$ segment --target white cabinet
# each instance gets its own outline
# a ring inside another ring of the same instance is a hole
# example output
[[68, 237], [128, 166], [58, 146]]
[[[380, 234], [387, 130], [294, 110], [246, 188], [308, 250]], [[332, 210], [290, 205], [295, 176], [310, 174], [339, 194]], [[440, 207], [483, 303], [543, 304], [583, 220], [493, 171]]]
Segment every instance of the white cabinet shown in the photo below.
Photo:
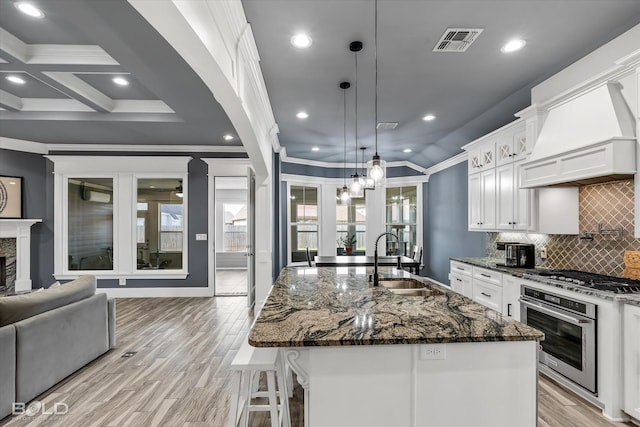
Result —
[[469, 230], [491, 230], [495, 229], [496, 190], [495, 169], [490, 169], [469, 176], [469, 205], [468, 210], [469, 226]]
[[630, 415], [639, 420], [640, 420], [640, 307], [627, 304], [624, 307], [623, 322], [624, 346], [623, 350], [624, 368], [624, 410]]
[[515, 129], [510, 129], [502, 135], [499, 138], [496, 149], [496, 163], [498, 166], [515, 162], [516, 161], [524, 160], [531, 150], [532, 146], [531, 142], [528, 140], [524, 123], [522, 125], [518, 125]]
[[502, 307], [501, 311], [504, 316], [512, 318], [520, 322], [520, 306], [519, 299], [521, 292], [521, 286], [525, 280], [507, 274], [503, 274], [502, 289]]
[[449, 274], [450, 285], [452, 290], [470, 298], [472, 298], [472, 266], [468, 264], [462, 263], [455, 261], [450, 261], [450, 276]]
[[498, 312], [502, 312], [502, 286], [484, 280], [478, 279], [474, 277], [473, 282], [473, 300], [485, 306]]
[[496, 228], [499, 230], [515, 230], [528, 231], [534, 229], [533, 194], [533, 190], [519, 188], [519, 172], [520, 162], [505, 164], [496, 168]]
[[496, 163], [495, 154], [495, 149], [496, 147], [495, 140], [491, 139], [491, 140], [484, 141], [480, 144], [475, 145], [473, 149], [469, 151], [468, 170], [470, 175], [471, 174], [475, 173], [495, 167]]

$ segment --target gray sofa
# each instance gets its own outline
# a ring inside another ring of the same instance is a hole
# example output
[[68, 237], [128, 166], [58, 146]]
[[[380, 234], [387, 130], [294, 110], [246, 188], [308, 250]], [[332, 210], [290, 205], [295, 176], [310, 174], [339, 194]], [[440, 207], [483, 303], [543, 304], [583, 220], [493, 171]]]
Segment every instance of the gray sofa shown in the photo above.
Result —
[[63, 379], [115, 346], [115, 301], [107, 298], [105, 294], [96, 294], [96, 280], [94, 276], [82, 276], [77, 279], [54, 288], [28, 294], [0, 298], [0, 419], [12, 413], [12, 402], [27, 403]]

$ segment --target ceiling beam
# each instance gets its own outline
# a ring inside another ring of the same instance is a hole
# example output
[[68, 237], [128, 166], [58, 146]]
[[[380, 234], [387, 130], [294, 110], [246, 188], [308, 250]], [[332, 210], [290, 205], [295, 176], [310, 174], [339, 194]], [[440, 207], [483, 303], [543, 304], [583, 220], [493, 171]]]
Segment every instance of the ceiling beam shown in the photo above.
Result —
[[8, 110], [13, 111], [18, 111], [22, 110], [23, 106], [22, 100], [18, 97], [3, 90], [0, 90], [0, 106]]

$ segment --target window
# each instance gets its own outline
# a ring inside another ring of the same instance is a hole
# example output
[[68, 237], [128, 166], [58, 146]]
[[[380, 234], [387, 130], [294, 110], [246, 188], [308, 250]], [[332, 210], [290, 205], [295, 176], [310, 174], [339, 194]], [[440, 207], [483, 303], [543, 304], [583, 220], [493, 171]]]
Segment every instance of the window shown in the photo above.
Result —
[[68, 270], [90, 271], [95, 270], [113, 270], [113, 178], [74, 178], [67, 181], [68, 197], [67, 207], [68, 217]]
[[99, 279], [129, 278], [144, 279], [184, 279], [188, 276], [187, 265], [187, 172], [190, 156], [49, 156], [54, 163], [54, 276], [58, 279], [75, 279], [81, 274], [93, 274]]
[[[412, 256], [414, 246], [417, 245], [417, 186], [386, 188], [386, 231], [396, 234], [400, 238], [399, 249], [400, 253], [407, 256]], [[392, 237], [387, 236], [386, 248], [389, 255], [398, 253], [398, 244]]]
[[137, 182], [137, 225], [136, 260], [137, 270], [174, 269], [182, 269], [182, 262], [184, 221], [182, 179], [166, 178], [139, 178]]
[[301, 262], [306, 260], [306, 253], [305, 253], [307, 246], [312, 252], [312, 256], [317, 255], [318, 245], [318, 191], [316, 187], [292, 186], [290, 188], [290, 211], [291, 231], [290, 236], [291, 240], [290, 253], [292, 262]]
[[356, 254], [364, 254], [366, 250], [366, 192], [361, 198], [350, 198], [347, 203], [340, 203], [340, 197], [341, 188], [338, 188], [336, 192], [337, 201], [336, 210], [336, 238], [339, 254], [344, 247], [343, 242], [347, 237], [355, 235], [356, 239], [356, 243], [352, 249]]

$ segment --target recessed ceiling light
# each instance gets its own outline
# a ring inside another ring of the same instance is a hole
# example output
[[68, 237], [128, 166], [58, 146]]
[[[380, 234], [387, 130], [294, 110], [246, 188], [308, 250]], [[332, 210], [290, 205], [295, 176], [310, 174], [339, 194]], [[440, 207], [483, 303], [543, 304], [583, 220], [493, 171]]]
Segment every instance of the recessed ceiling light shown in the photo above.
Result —
[[517, 51], [521, 49], [526, 45], [526, 41], [521, 39], [515, 39], [508, 42], [504, 45], [502, 46], [501, 51], [501, 52], [506, 53], [511, 53]]
[[433, 116], [435, 115], [429, 114], [423, 117], [424, 122], [425, 121], [431, 121], [435, 119], [437, 117]]
[[312, 40], [308, 35], [301, 33], [295, 35], [291, 38], [291, 42], [295, 47], [302, 48], [307, 48], [312, 44]]
[[228, 134], [224, 135], [223, 137], [225, 141], [230, 141], [234, 139], [234, 137], [232, 135]]
[[37, 18], [42, 18], [46, 15], [38, 8], [31, 3], [27, 2], [15, 2], [14, 4], [16, 8], [26, 15]]
[[403, 150], [404, 153], [408, 153], [412, 152], [412, 149], [408, 148], [407, 148]]
[[320, 150], [319, 147], [314, 147], [313, 146], [312, 151], [319, 151]]
[[302, 111], [301, 111], [296, 114], [297, 119], [298, 118], [301, 119], [305, 119], [309, 117], [309, 116], [306, 112]]
[[15, 84], [25, 84], [26, 82], [23, 78], [13, 75], [8, 75], [10, 76], [6, 76], [6, 79], [11, 82]]
[[115, 77], [111, 80], [116, 84], [121, 86], [125, 86], [129, 85], [129, 81], [122, 77]]

